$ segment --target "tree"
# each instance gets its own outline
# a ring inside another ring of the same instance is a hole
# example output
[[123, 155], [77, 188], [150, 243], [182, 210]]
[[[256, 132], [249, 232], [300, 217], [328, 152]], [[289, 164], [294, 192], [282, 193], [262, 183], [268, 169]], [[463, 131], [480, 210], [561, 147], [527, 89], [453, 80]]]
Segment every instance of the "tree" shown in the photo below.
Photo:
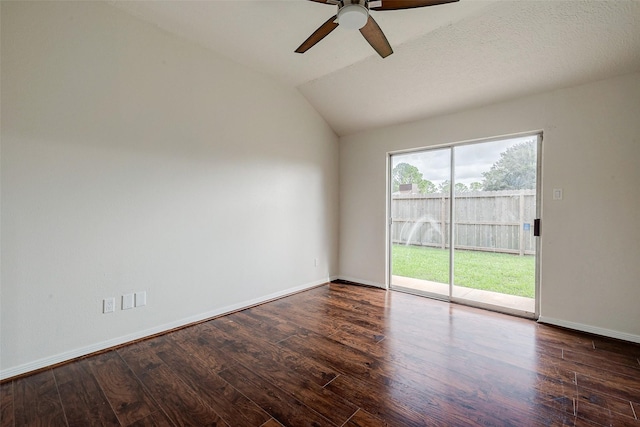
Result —
[[420, 192], [424, 194], [429, 194], [434, 193], [437, 191], [437, 187], [430, 181], [425, 179], [424, 178], [422, 182], [418, 184]]
[[455, 192], [458, 193], [464, 193], [469, 191], [469, 189], [465, 184], [461, 183], [456, 183], [455, 186]]
[[438, 192], [441, 193], [449, 193], [450, 191], [450, 181], [448, 180], [444, 180], [446, 181], [441, 182], [438, 187]]
[[417, 184], [418, 188], [421, 193], [432, 193], [436, 191], [436, 186], [430, 181], [423, 178], [423, 174], [414, 166], [407, 163], [400, 163], [393, 168], [392, 173], [393, 192], [398, 192], [400, 184]]
[[482, 191], [483, 187], [482, 183], [480, 182], [471, 182], [469, 186], [469, 190], [473, 192]]
[[483, 172], [484, 179], [482, 184], [485, 191], [511, 190], [514, 189], [535, 189], [536, 185], [536, 153], [534, 141], [528, 141], [513, 145], [500, 154], [500, 158], [494, 163], [488, 172]]
[[[441, 193], [449, 193], [450, 191], [450, 181], [448, 180], [444, 180], [438, 187], [438, 192]], [[455, 192], [456, 194], [468, 192], [469, 188], [463, 183], [456, 183], [455, 186]]]

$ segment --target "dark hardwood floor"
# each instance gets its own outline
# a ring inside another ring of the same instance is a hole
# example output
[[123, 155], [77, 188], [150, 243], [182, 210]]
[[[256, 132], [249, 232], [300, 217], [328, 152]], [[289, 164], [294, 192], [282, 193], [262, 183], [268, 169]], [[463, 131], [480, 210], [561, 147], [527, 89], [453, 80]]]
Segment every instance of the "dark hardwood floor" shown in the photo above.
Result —
[[356, 426], [640, 426], [640, 346], [537, 324], [537, 322], [395, 292], [334, 283], [243, 311], [2, 384], [0, 405], [2, 426], [81, 426], [104, 425], [155, 426]]

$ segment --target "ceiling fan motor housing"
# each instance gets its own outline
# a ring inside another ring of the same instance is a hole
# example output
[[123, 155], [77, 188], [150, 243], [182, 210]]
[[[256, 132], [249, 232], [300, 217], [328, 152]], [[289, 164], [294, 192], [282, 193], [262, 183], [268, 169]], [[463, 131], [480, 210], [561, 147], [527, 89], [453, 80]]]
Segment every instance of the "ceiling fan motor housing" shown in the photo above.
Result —
[[359, 29], [361, 34], [383, 59], [392, 54], [393, 50], [386, 37], [372, 15], [368, 15], [370, 10], [380, 11], [389, 10], [409, 9], [456, 2], [460, 0], [308, 0], [313, 2], [339, 6], [337, 13], [324, 23], [294, 51], [302, 54], [315, 45], [339, 26], [350, 29]]
[[342, 0], [338, 5], [337, 19], [340, 26], [347, 29], [359, 29], [365, 26], [368, 20], [369, 14], [367, 4], [367, 0]]

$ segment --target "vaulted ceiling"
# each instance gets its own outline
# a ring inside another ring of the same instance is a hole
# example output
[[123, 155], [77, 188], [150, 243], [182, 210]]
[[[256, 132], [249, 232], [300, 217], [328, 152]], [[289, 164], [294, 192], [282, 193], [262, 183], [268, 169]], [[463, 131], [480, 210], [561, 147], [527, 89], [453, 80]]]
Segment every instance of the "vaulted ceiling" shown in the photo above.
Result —
[[305, 0], [235, 0], [175, 1], [110, 1], [114, 6], [168, 31], [227, 57], [236, 62], [272, 76], [283, 83], [297, 88], [340, 136], [369, 129], [442, 114], [535, 93], [574, 85], [640, 70], [640, 0], [464, 0], [454, 3], [417, 9], [371, 12], [394, 48], [394, 55], [381, 59], [357, 31], [338, 28], [304, 54], [293, 53], [295, 49], [319, 26], [336, 13], [336, 6]]

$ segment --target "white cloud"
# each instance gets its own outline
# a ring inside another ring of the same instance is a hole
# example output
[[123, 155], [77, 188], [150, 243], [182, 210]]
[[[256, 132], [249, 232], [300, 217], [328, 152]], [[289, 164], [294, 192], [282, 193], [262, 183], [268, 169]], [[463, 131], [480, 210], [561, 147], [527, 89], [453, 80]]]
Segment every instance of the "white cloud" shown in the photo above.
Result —
[[[482, 182], [483, 178], [482, 173], [488, 171], [491, 167], [500, 157], [500, 153], [504, 152], [510, 146], [526, 141], [536, 140], [533, 136], [510, 139], [454, 146], [456, 172], [455, 181], [468, 185], [473, 181]], [[408, 163], [417, 167], [423, 175], [423, 178], [429, 180], [437, 185], [446, 180], [450, 180], [450, 165], [451, 153], [449, 148], [439, 148], [408, 153], [396, 154], [392, 156], [392, 168], [401, 163]]]

